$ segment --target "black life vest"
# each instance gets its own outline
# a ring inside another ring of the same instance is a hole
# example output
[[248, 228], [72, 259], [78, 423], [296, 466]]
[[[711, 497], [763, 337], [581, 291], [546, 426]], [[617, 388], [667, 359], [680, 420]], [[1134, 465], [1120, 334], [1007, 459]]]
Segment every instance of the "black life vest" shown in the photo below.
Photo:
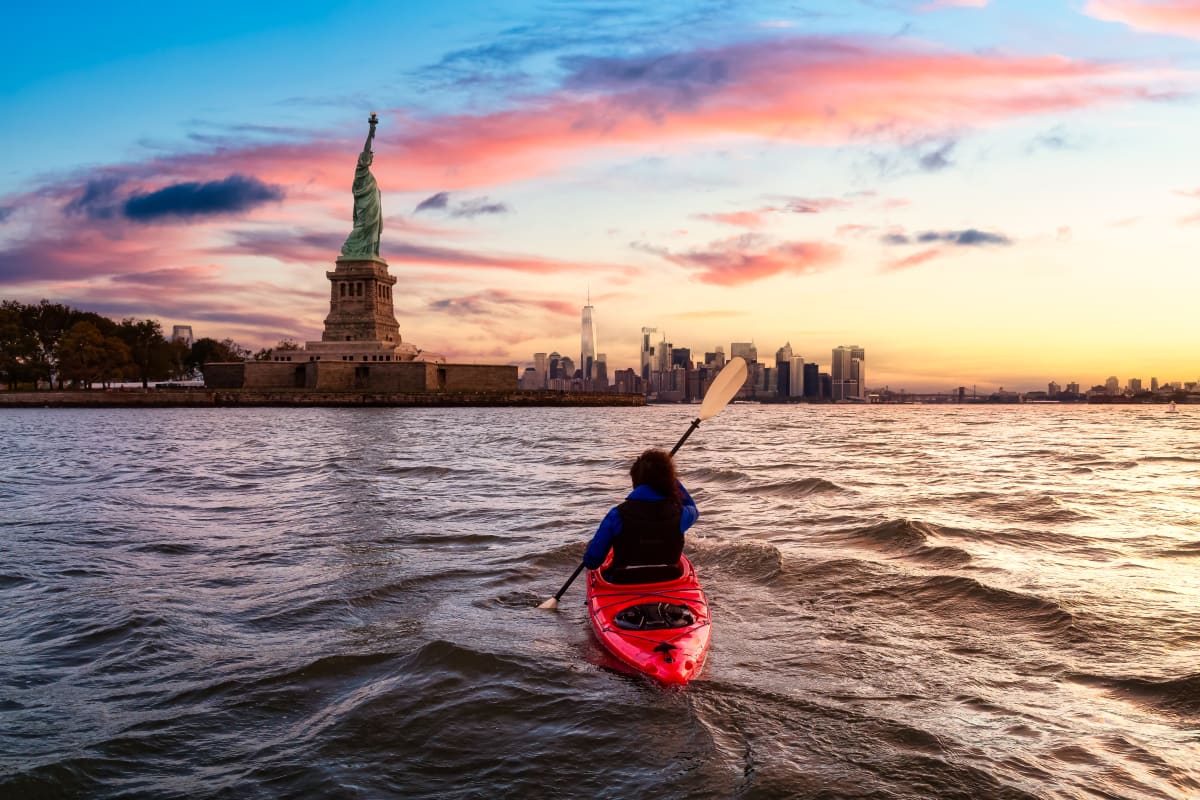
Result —
[[674, 565], [679, 561], [683, 549], [684, 537], [680, 529], [681, 509], [666, 501], [627, 500], [617, 507], [622, 526], [620, 534], [613, 539], [613, 568], [630, 566], [653, 565], [659, 564]]

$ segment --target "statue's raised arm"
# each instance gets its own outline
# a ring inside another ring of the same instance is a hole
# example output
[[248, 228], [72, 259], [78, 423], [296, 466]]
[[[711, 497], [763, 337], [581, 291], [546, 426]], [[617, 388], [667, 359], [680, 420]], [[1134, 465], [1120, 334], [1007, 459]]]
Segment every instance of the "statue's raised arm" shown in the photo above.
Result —
[[375, 129], [378, 122], [377, 115], [373, 111], [368, 119], [369, 127], [369, 132], [365, 141], [363, 151], [365, 153], [371, 153], [372, 151], [371, 145], [375, 134]]
[[373, 111], [369, 118], [369, 132], [358, 160], [352, 189], [354, 201], [353, 216], [353, 229], [342, 248], [342, 255], [348, 257], [379, 257], [379, 248], [382, 225], [381, 195], [375, 179], [370, 170], [373, 160], [372, 144], [378, 119]]

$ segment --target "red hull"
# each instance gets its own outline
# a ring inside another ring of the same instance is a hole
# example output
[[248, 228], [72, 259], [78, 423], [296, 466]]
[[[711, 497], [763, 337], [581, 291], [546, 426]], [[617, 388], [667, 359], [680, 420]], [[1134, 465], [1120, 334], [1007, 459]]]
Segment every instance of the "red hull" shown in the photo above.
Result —
[[[602, 578], [602, 570], [608, 567], [608, 562], [599, 570], [589, 570], [587, 584], [587, 603], [594, 633], [602, 645], [625, 664], [666, 684], [683, 685], [693, 679], [703, 666], [711, 634], [709, 607], [690, 560], [683, 556], [680, 561], [685, 571], [679, 579], [659, 583], [623, 585], [609, 583]], [[625, 630], [615, 624], [614, 617], [629, 606], [662, 602], [686, 606], [691, 612], [694, 622], [684, 627], [653, 630]]]

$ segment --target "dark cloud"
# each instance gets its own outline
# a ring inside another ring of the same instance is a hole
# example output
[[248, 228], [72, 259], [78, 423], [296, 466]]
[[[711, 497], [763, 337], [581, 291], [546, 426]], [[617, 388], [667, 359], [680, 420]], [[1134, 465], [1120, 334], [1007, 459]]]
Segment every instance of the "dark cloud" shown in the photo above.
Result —
[[1026, 152], [1032, 153], [1040, 150], [1063, 151], [1082, 150], [1085, 146], [1085, 140], [1070, 134], [1064, 126], [1058, 126], [1035, 137], [1026, 147]]
[[5, 222], [13, 212], [15, 209], [12, 207], [8, 207], [0, 206], [0, 223]]
[[559, 56], [560, 64], [578, 54], [616, 51], [657, 44], [676, 30], [684, 37], [723, 18], [738, 17], [738, 8], [726, 0], [704, 0], [685, 9], [633, 2], [603, 3], [576, 2], [544, 5], [526, 22], [487, 35], [487, 42], [446, 53], [438, 62], [417, 70], [409, 76], [429, 88], [444, 87], [473, 90], [496, 90], [510, 96], [515, 87], [527, 87], [539, 82], [526, 64], [535, 59], [543, 61]]
[[917, 164], [922, 171], [931, 172], [941, 171], [954, 165], [949, 156], [957, 144], [956, 140], [949, 140], [933, 150], [917, 156]]
[[888, 233], [881, 237], [881, 242], [888, 245], [901, 245], [942, 243], [961, 246], [1010, 245], [1013, 241], [1003, 234], [987, 232], [972, 228], [956, 231], [927, 231], [915, 234], [910, 236], [902, 233]]
[[912, 173], [916, 171], [931, 173], [943, 171], [956, 165], [952, 155], [958, 144], [958, 139], [950, 139], [937, 143], [929, 139], [925, 139], [904, 145], [892, 153], [871, 152], [866, 156], [882, 177], [893, 177]]
[[471, 218], [476, 216], [508, 213], [510, 209], [506, 204], [498, 202], [492, 202], [486, 197], [468, 199], [451, 212], [451, 216]]
[[414, 210], [414, 213], [429, 210], [443, 210], [447, 208], [449, 203], [449, 192], [439, 192], [421, 201]]
[[236, 174], [220, 181], [178, 183], [150, 193], [132, 195], [124, 203], [123, 212], [127, 218], [140, 222], [154, 221], [167, 217], [187, 218], [244, 212], [264, 204], [282, 199], [284, 193], [280, 187], [267, 184], [255, 178]]
[[550, 298], [528, 296], [523, 293], [517, 293], [496, 289], [490, 289], [471, 295], [434, 300], [429, 303], [429, 308], [435, 311], [450, 312], [463, 315], [494, 317], [498, 315], [516, 318], [534, 311], [550, 313], [570, 317], [578, 313], [578, 308], [576, 304]]
[[577, 56], [560, 59], [560, 64], [570, 72], [562, 84], [568, 89], [592, 91], [619, 91], [634, 87], [672, 88], [683, 91], [720, 86], [730, 82], [733, 70], [729, 60], [725, 56], [709, 53], [688, 53], [622, 58], [590, 57]]
[[502, 214], [507, 213], [511, 210], [507, 205], [501, 202], [493, 202], [487, 197], [471, 198], [460, 202], [451, 209], [449, 192], [439, 192], [423, 200], [414, 210], [414, 213], [432, 210], [447, 211], [451, 217], [470, 218], [482, 215]]
[[70, 215], [84, 215], [91, 219], [109, 219], [119, 214], [120, 204], [115, 196], [124, 181], [116, 177], [107, 176], [88, 181], [81, 194], [64, 206], [63, 211]]

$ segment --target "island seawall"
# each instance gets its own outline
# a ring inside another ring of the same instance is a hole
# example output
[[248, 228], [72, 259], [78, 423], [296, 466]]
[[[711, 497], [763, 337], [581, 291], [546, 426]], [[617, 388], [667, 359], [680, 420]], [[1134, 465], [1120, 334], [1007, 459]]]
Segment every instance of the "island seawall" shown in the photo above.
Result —
[[0, 408], [157, 408], [180, 407], [472, 407], [562, 406], [567, 407], [603, 406], [645, 406], [645, 397], [639, 394], [566, 393], [527, 391], [467, 392], [391, 392], [275, 390], [141, 389], [135, 390], [105, 390], [0, 392]]

